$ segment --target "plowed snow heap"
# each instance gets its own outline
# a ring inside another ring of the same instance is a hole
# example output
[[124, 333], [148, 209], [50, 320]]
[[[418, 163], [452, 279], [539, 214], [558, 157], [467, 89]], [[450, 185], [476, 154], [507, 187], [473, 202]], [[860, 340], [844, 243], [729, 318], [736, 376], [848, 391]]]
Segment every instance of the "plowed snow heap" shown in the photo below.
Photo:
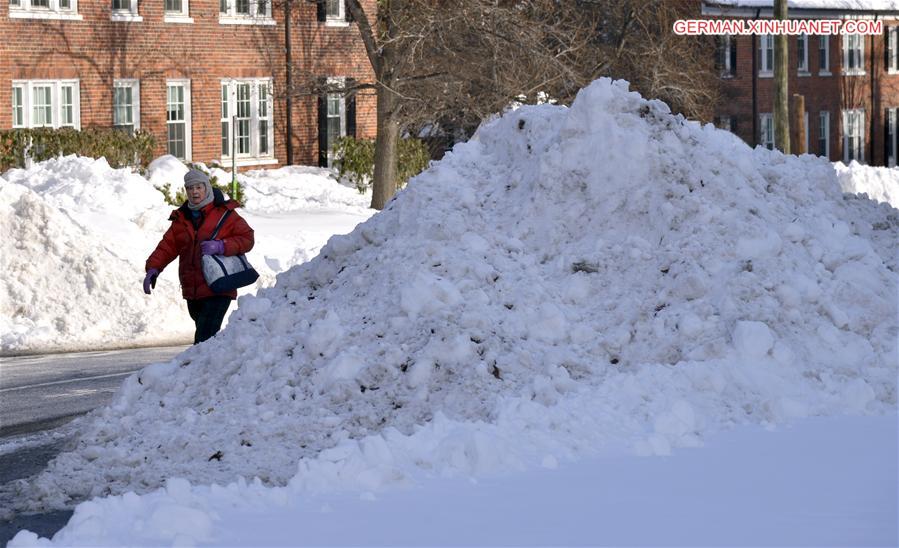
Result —
[[318, 257], [279, 276], [276, 286], [242, 299], [227, 329], [212, 340], [129, 378], [111, 405], [84, 418], [74, 450], [60, 455], [26, 490], [45, 504], [62, 504], [66, 498], [153, 488], [172, 475], [198, 482], [231, 482], [239, 475], [279, 484], [297, 473], [297, 463], [354, 438], [411, 432], [435, 419], [494, 422], [514, 401], [544, 404], [547, 415], [573, 397], [603, 401], [599, 410], [620, 427], [608, 437], [651, 452], [693, 442], [703, 434], [740, 422], [775, 423], [807, 415], [880, 411], [896, 404], [898, 210], [841, 193], [832, 165], [823, 159], [751, 149], [733, 135], [674, 116], [662, 102], [644, 100], [623, 82], [600, 80], [583, 90], [570, 108], [554, 106], [523, 107], [483, 126], [475, 137], [411, 182], [386, 209], [348, 235], [333, 237]]

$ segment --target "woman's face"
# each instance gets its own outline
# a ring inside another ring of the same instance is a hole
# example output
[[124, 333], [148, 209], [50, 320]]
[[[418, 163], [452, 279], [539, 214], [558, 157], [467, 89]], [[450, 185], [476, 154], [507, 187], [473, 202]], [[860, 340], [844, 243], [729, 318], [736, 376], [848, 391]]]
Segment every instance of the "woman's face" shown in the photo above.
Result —
[[206, 197], [206, 188], [204, 184], [200, 183], [198, 184], [194, 184], [187, 187], [187, 193], [190, 203], [196, 205], [203, 201]]

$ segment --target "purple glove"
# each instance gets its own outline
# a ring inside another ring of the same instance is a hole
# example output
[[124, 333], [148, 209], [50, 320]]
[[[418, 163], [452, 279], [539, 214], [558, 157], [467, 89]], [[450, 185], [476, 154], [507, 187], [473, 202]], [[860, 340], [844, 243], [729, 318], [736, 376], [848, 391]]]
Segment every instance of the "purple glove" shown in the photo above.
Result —
[[151, 294], [151, 287], [155, 289], [155, 284], [159, 273], [158, 269], [153, 268], [146, 272], [146, 276], [143, 282], [143, 289], [146, 294]]
[[222, 240], [211, 240], [209, 241], [205, 241], [200, 243], [201, 253], [204, 255], [220, 255], [224, 254], [224, 244]]

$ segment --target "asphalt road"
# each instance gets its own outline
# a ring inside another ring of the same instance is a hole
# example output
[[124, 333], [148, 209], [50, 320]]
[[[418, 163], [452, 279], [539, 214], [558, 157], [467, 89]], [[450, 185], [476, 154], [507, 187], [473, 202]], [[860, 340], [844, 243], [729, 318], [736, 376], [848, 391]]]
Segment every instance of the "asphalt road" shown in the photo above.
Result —
[[[165, 361], [184, 350], [187, 346], [165, 347], [0, 358], [0, 443], [41, 438], [47, 431], [61, 426], [78, 416], [108, 403], [124, 379], [133, 372], [153, 363]], [[0, 484], [32, 476], [44, 468], [49, 460], [62, 450], [68, 440], [49, 436], [47, 443], [23, 443], [23, 448], [0, 454]], [[0, 520], [0, 546], [4, 546], [20, 529], [27, 529], [44, 537], [50, 537], [66, 523], [71, 515], [71, 509], [40, 514], [14, 516], [10, 519]]]
[[125, 378], [133, 372], [153, 363], [166, 361], [188, 347], [179, 346], [105, 351], [0, 358], [0, 439], [15, 435], [25, 434], [55, 427], [79, 415], [106, 404]]

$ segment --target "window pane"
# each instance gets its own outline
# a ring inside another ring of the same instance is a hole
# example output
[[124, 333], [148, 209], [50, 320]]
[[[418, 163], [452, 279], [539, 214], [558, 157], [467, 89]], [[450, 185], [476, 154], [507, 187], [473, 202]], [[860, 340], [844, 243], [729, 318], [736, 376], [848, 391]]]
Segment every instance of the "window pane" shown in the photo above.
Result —
[[807, 57], [806, 52], [807, 36], [803, 35], [797, 39], [798, 61], [798, 66], [800, 70], [807, 70]]
[[249, 14], [249, 0], [236, 0], [236, 12], [239, 14]]
[[130, 0], [112, 0], [112, 10], [130, 10]]
[[61, 104], [62, 108], [60, 125], [67, 125], [69, 126], [74, 125], [73, 100], [73, 88], [69, 86], [61, 87]]
[[250, 154], [250, 125], [249, 120], [238, 120], [237, 124], [235, 127], [237, 135], [236, 136], [236, 150], [237, 154]]
[[230, 149], [229, 145], [230, 141], [230, 123], [222, 120], [221, 127], [221, 134], [222, 156], [228, 156]]
[[20, 0], [10, 0], [10, 6], [20, 6]]
[[267, 0], [257, 0], [257, 5], [256, 16], [265, 16], [269, 15], [268, 10], [268, 5]]
[[33, 87], [33, 107], [32, 126], [39, 126], [52, 125], [51, 87], [47, 86]]
[[228, 0], [220, 0], [220, 13], [227, 13], [228, 9]]
[[340, 121], [339, 117], [329, 117], [327, 121], [328, 143], [335, 143], [340, 137]]
[[181, 13], [182, 9], [182, 0], [166, 0], [165, 7], [166, 11], [175, 12]]
[[168, 126], [168, 145], [167, 147], [168, 153], [180, 159], [185, 159], [185, 148], [184, 135], [185, 125], [182, 123], [170, 123]]
[[326, 15], [329, 17], [340, 17], [340, 0], [326, 0]]
[[180, 86], [168, 86], [167, 121], [182, 121], [185, 119], [184, 114], [184, 105], [183, 101], [184, 95], [184, 87], [179, 85]]
[[24, 113], [23, 90], [21, 87], [14, 87], [12, 97], [13, 119], [13, 126], [24, 126]]
[[59, 0], [59, 5], [60, 9], [70, 9], [71, 7], [70, 0]]
[[132, 87], [116, 87], [114, 90], [114, 125], [124, 125], [133, 123], [133, 110]]
[[226, 120], [229, 116], [228, 103], [228, 88], [227, 84], [223, 84], [221, 90], [221, 117]]
[[328, 116], [339, 116], [340, 112], [340, 99], [339, 95], [329, 95], [327, 105], [328, 112], [327, 113]]
[[268, 120], [259, 120], [259, 155], [269, 154], [268, 143]]
[[266, 118], [268, 115], [267, 86], [264, 84], [259, 84], [259, 101], [258, 110], [260, 118]]
[[49, 0], [31, 0], [31, 5], [32, 7], [36, 7], [49, 8]]
[[250, 84], [248, 83], [237, 84], [237, 100], [236, 109], [238, 118], [250, 118]]

